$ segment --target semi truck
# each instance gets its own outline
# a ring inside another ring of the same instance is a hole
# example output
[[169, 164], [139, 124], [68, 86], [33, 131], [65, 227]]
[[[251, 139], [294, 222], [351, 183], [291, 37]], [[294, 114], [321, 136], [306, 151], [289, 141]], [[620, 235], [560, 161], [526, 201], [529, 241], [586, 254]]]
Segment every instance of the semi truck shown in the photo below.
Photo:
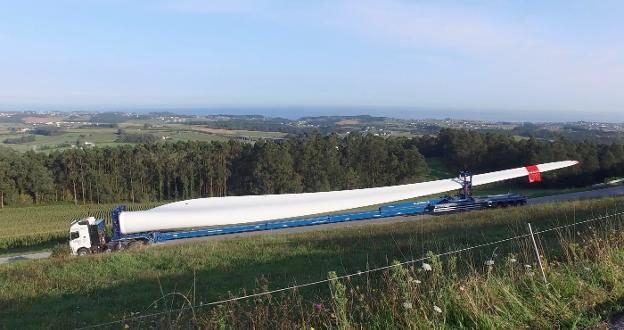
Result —
[[[110, 236], [104, 220], [90, 217], [71, 222], [69, 233], [69, 243], [73, 254], [81, 255], [122, 250], [142, 245], [182, 239], [315, 225], [419, 214], [440, 214], [487, 208], [513, 206], [527, 204], [524, 196], [512, 193], [486, 196], [472, 196], [473, 186], [483, 185], [528, 175], [529, 182], [541, 181], [541, 173], [576, 165], [579, 161], [567, 160], [474, 175], [465, 171], [455, 178], [394, 186], [311, 193], [240, 196], [202, 198], [171, 203], [143, 211], [129, 211], [122, 205], [112, 210]], [[451, 191], [460, 189], [457, 195], [412, 202], [397, 202]], [[385, 205], [369, 211], [344, 211], [368, 207], [374, 205]]]

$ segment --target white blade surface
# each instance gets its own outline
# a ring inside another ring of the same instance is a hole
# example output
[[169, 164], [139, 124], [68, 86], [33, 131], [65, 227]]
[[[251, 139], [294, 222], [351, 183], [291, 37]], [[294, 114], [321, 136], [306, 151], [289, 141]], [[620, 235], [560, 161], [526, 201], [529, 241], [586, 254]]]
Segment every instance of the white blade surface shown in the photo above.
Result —
[[[460, 178], [454, 178], [411, 184], [373, 188], [313, 193], [267, 195], [232, 196], [195, 199], [167, 204], [146, 211], [122, 212], [119, 218], [121, 232], [125, 234], [150, 231], [158, 231], [248, 223], [304, 216], [350, 209], [414, 198], [460, 189], [462, 187]], [[481, 185], [529, 175], [526, 167], [512, 169], [481, 174], [473, 176], [473, 186]], [[578, 164], [578, 161], [569, 160], [536, 165], [540, 172], [544, 172], [563, 168]]]

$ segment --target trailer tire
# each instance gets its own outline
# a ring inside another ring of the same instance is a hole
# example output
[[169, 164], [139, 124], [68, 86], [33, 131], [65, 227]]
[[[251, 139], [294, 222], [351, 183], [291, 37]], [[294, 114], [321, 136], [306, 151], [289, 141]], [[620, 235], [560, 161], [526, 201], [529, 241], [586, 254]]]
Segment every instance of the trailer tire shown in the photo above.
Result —
[[77, 255], [80, 256], [84, 256], [89, 254], [91, 252], [86, 248], [80, 248], [79, 250], [78, 248]]

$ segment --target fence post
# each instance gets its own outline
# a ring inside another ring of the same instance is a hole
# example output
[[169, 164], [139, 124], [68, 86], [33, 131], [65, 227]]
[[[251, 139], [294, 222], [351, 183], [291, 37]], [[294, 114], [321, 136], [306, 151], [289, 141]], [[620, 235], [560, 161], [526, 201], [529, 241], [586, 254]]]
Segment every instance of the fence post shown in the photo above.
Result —
[[548, 284], [543, 266], [541, 260], [539, 252], [531, 225], [532, 224], [528, 223], [528, 227], [531, 238], [535, 252], [538, 263], [542, 274], [543, 280], [545, 284]]

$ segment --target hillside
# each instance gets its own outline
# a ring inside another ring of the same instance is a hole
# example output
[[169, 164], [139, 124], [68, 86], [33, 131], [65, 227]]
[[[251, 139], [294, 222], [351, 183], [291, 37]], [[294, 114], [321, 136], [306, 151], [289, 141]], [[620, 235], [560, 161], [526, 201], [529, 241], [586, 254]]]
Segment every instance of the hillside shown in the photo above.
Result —
[[[624, 207], [624, 198], [605, 199], [476, 212], [439, 217], [413, 217], [410, 222], [388, 225], [381, 224], [352, 228], [325, 230], [304, 233], [280, 235], [273, 234], [237, 239], [195, 241], [173, 246], [159, 246], [140, 250], [77, 258], [59, 258], [0, 266], [0, 322], [10, 328], [48, 327], [67, 328], [158, 312], [181, 306], [185, 300], [176, 294], [174, 299], [159, 300], [165, 293], [176, 292], [189, 296], [195, 305], [259, 290], [271, 289], [325, 279], [329, 270], [341, 275], [389, 265], [394, 260], [404, 261], [425, 256], [429, 250], [438, 253], [494, 241], [526, 233], [526, 222], [531, 222], [537, 231], [617, 212]], [[607, 304], [601, 309], [592, 309], [582, 304], [564, 306], [567, 313], [544, 316], [531, 312], [528, 320], [508, 319], [512, 326], [525, 326], [544, 321], [573, 322], [575, 317], [586, 324], [597, 321], [622, 292], [618, 285], [607, 294], [605, 290], [622, 275], [614, 263], [612, 282], [604, 282], [597, 274], [591, 284], [603, 293], [591, 299], [593, 306]], [[193, 322], [213, 326], [215, 310], [224, 312], [223, 322], [233, 322], [227, 308], [240, 308], [238, 328], [260, 315], [272, 315], [271, 320], [318, 326], [334, 322], [328, 315], [315, 319], [299, 319], [307, 313], [277, 313], [285, 297], [276, 293], [263, 312], [256, 309], [263, 300], [222, 308], [202, 308], [196, 311], [202, 316]], [[457, 276], [463, 278], [474, 273], [483, 274], [483, 262], [495, 256], [497, 264], [513, 253], [519, 264], [537, 265], [525, 239], [500, 243], [457, 255]], [[554, 263], [567, 263], [556, 231], [537, 236], [545, 259]], [[298, 308], [308, 309], [314, 302], [322, 302], [330, 309], [328, 285], [305, 287], [296, 296]], [[569, 288], [575, 291], [547, 298], [550, 303], [565, 304], [562, 299], [586, 299], [580, 296], [587, 288]], [[369, 285], [383, 290], [383, 271], [366, 275]], [[571, 241], [582, 243], [584, 233], [600, 226], [589, 224], [576, 227], [579, 237], [572, 232]], [[484, 311], [485, 316], [503, 313], [515, 306], [499, 305], [500, 311]], [[169, 318], [156, 317], [141, 322], [173, 322]], [[612, 217], [609, 223], [614, 227], [622, 217]], [[458, 325], [458, 320], [446, 319], [447, 326]], [[517, 284], [507, 282], [506, 289], [523, 290], [510, 287]], [[190, 314], [183, 313], [182, 320], [189, 321]], [[364, 316], [350, 315], [349, 319], [357, 320]], [[473, 290], [483, 290], [483, 285], [474, 285]], [[380, 313], [370, 316], [385, 319]]]

